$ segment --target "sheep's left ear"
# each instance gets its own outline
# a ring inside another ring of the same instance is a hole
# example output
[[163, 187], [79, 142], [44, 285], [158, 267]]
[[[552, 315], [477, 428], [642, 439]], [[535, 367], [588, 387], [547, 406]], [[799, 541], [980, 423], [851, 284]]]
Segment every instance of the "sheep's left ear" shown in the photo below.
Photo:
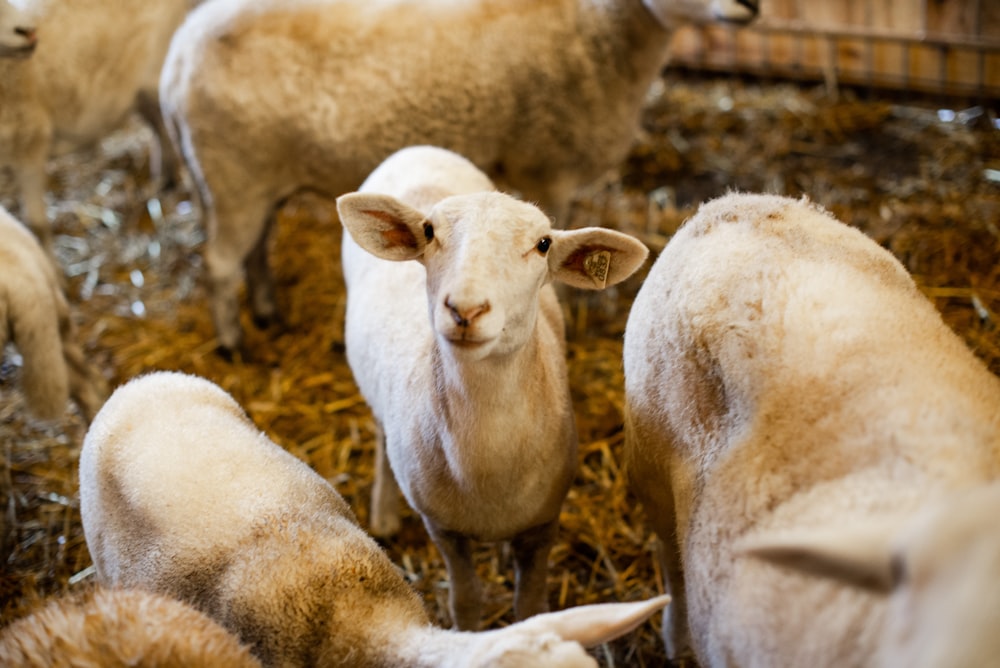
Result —
[[401, 261], [416, 259], [423, 254], [427, 243], [425, 227], [426, 219], [422, 213], [388, 195], [356, 192], [343, 195], [336, 200], [339, 219], [358, 245], [377, 257], [388, 260]]
[[894, 526], [874, 523], [870, 525], [825, 529], [789, 531], [752, 537], [736, 547], [738, 552], [796, 571], [826, 578], [845, 584], [876, 592], [887, 593], [893, 588], [896, 579], [894, 571], [892, 541], [895, 535]]
[[553, 244], [548, 256], [550, 270], [554, 279], [575, 287], [587, 289], [602, 289], [618, 283], [632, 275], [642, 264], [648, 255], [648, 250], [641, 242], [626, 234], [605, 228], [591, 227], [574, 230], [552, 232]]
[[574, 607], [555, 612], [543, 613], [514, 624], [494, 633], [498, 636], [505, 633], [514, 634], [522, 634], [526, 631], [537, 634], [553, 633], [564, 640], [577, 642], [587, 648], [612, 640], [632, 631], [651, 616], [665, 607], [670, 601], [670, 595], [661, 595], [644, 601], [624, 603], [607, 603], [593, 604]]

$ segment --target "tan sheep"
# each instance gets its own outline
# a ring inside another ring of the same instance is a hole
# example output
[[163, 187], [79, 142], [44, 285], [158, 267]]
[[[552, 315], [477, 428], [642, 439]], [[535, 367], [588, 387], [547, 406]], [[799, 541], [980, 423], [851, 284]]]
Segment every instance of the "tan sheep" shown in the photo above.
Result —
[[631, 630], [667, 603], [667, 596], [640, 602], [585, 606], [543, 615], [497, 630], [470, 634], [433, 627], [419, 598], [378, 545], [359, 526], [343, 498], [313, 470], [261, 433], [228, 394], [206, 379], [160, 371], [131, 381], [112, 394], [87, 433], [80, 459], [80, 500], [85, 536], [101, 583], [125, 587], [140, 587], [174, 596], [199, 608], [241, 638], [267, 666], [438, 667], [467, 666], [481, 668], [551, 666], [596, 668], [596, 663], [580, 646], [600, 643]]
[[846, 527], [866, 521], [902, 526], [923, 505], [961, 489], [996, 479], [1000, 469], [1000, 383], [947, 326], [898, 261], [871, 240], [807, 201], [766, 195], [731, 194], [708, 203], [671, 239], [637, 296], [626, 326], [624, 357], [626, 380], [626, 453], [633, 486], [665, 548], [665, 568], [674, 600], [663, 632], [670, 656], [683, 656], [690, 642], [701, 665], [790, 666], [871, 665], [887, 619], [887, 598], [860, 589], [791, 572], [743, 555], [739, 545], [776, 532]]
[[[22, 0], [23, 18], [37, 33], [37, 46], [29, 57], [9, 57], [26, 53], [23, 49], [10, 53], [0, 47], [0, 165], [12, 167], [21, 198], [21, 215], [48, 250], [52, 243], [44, 199], [46, 187], [46, 163], [49, 157], [85, 147], [114, 130], [131, 110], [138, 109], [160, 135], [161, 141], [152, 145], [151, 172], [156, 185], [177, 171], [177, 159], [168, 140], [159, 110], [158, 83], [160, 71], [173, 31], [181, 22], [194, 0], [71, 0]], [[12, 12], [9, 0], [0, 0], [0, 18]]]
[[648, 256], [644, 245], [630, 236], [600, 227], [558, 231], [537, 207], [496, 191], [487, 176], [462, 156], [440, 148], [417, 145], [392, 154], [365, 180], [360, 192], [343, 195], [336, 201], [344, 229], [341, 252], [348, 297], [345, 330], [347, 357], [356, 380], [379, 425], [376, 476], [372, 505], [372, 530], [378, 535], [390, 535], [399, 527], [398, 496], [400, 487], [446, 559], [450, 580], [451, 617], [459, 629], [478, 628], [481, 596], [471, 550], [474, 541], [510, 541], [516, 573], [515, 612], [519, 620], [547, 609], [547, 557], [557, 535], [559, 513], [577, 468], [577, 436], [567, 374], [563, 316], [552, 283], [556, 281], [583, 288], [602, 289], [628, 278]]
[[88, 588], [83, 592], [55, 599], [39, 610], [0, 629], [0, 665], [10, 668], [258, 668], [262, 665], [235, 637], [205, 615], [187, 605], [164, 596], [137, 590], [121, 590]]
[[164, 66], [160, 89], [164, 113], [202, 195], [207, 233], [205, 253], [212, 287], [212, 312], [221, 348], [232, 352], [242, 344], [238, 295], [246, 273], [248, 298], [255, 320], [262, 325], [277, 315], [267, 257], [268, 235], [278, 206], [297, 191], [311, 190], [335, 197], [355, 189], [392, 152], [413, 144], [434, 144], [463, 154], [505, 188], [514, 189], [560, 221], [575, 190], [624, 160], [633, 138], [647, 91], [666, 61], [673, 29], [690, 21], [749, 21], [757, 14], [757, 0], [426, 0], [220, 0], [195, 10], [177, 33]]
[[97, 370], [89, 364], [77, 340], [77, 332], [55, 268], [35, 237], [4, 209], [0, 207], [0, 293], [0, 353], [8, 342], [13, 342], [23, 358], [22, 387], [28, 406], [35, 415], [42, 419], [55, 419], [66, 413], [67, 399], [72, 398], [78, 405], [85, 419], [90, 422], [107, 396], [106, 383]]

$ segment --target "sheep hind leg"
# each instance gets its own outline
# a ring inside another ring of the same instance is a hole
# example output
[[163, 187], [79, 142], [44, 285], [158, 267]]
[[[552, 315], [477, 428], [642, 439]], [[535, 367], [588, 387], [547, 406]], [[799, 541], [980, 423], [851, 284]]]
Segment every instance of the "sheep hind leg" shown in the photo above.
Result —
[[268, 249], [270, 236], [274, 223], [276, 211], [272, 211], [264, 223], [264, 229], [258, 241], [248, 255], [244, 263], [249, 301], [254, 324], [258, 329], [265, 329], [278, 319], [275, 297], [273, 277], [268, 259]]
[[376, 422], [375, 463], [375, 470], [371, 501], [371, 506], [369, 523], [371, 533], [377, 537], [389, 537], [399, 532], [401, 526], [400, 513], [400, 491], [387, 456], [384, 431], [380, 423]]
[[471, 540], [465, 536], [457, 533], [439, 529], [425, 518], [425, 524], [432, 539], [440, 550], [445, 561], [450, 580], [449, 605], [454, 627], [460, 631], [478, 631], [481, 613], [482, 593], [478, 577], [473, 560]]
[[548, 557], [557, 537], [558, 521], [554, 521], [529, 530], [518, 535], [511, 541], [515, 568], [515, 593], [514, 608], [516, 619], [521, 620], [548, 611], [547, 585]]
[[[245, 263], [256, 247], [267, 247], [268, 220], [273, 202], [263, 197], [251, 197], [245, 193], [241, 196], [232, 196], [214, 191], [214, 206], [206, 211], [206, 219], [208, 235], [204, 253], [210, 278], [212, 315], [218, 339], [219, 351], [224, 357], [231, 358], [234, 352], [242, 350], [244, 342], [242, 326], [240, 322], [240, 289], [243, 285]], [[254, 280], [267, 280], [268, 277], [255, 276]]]

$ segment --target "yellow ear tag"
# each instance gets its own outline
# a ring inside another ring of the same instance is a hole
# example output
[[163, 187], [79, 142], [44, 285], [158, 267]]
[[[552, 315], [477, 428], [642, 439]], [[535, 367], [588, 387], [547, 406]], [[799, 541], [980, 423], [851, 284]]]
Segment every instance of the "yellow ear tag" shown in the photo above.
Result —
[[610, 251], [604, 250], [589, 254], [584, 261], [584, 268], [586, 272], [594, 281], [595, 287], [603, 289], [607, 284], [607, 278], [611, 257]]

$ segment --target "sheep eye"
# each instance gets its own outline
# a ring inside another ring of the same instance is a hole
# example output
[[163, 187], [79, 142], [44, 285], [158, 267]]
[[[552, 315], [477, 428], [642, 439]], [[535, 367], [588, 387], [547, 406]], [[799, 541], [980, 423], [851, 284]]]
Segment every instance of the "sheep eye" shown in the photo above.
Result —
[[432, 224], [428, 223], [424, 223], [424, 232], [425, 238], [428, 242], [434, 239], [434, 230]]
[[538, 243], [536, 247], [538, 251], [542, 254], [546, 254], [549, 249], [551, 245], [551, 238], [546, 236], [541, 239]]

